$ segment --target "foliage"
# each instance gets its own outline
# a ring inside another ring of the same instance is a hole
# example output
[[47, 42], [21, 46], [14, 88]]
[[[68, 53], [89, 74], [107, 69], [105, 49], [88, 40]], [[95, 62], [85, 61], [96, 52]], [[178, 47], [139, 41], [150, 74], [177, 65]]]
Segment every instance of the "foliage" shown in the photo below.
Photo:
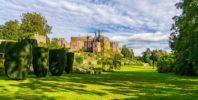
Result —
[[65, 70], [68, 74], [69, 73], [72, 71], [73, 67], [74, 57], [74, 53], [72, 52], [68, 52], [66, 53], [67, 57], [67, 61], [65, 62], [67, 62]]
[[[23, 33], [29, 33], [38, 34], [46, 36], [47, 34], [51, 33], [51, 31], [52, 27], [48, 25], [47, 20], [46, 21], [45, 17], [38, 13], [34, 12], [30, 13], [29, 11], [28, 13], [24, 13], [22, 16], [22, 20], [21, 18], [22, 21], [21, 28], [23, 31]], [[28, 37], [30, 36], [25, 36]]]
[[115, 52], [113, 53], [112, 53], [110, 58], [109, 61], [110, 59], [109, 63], [110, 67], [109, 69], [111, 70], [116, 69], [120, 69], [121, 65], [121, 60], [122, 56], [119, 54], [121, 53]]
[[177, 3], [176, 6], [178, 8], [183, 10], [183, 11], [182, 15], [173, 17], [173, 18], [175, 21], [175, 22], [171, 28], [172, 32], [170, 36], [170, 46], [175, 53], [176, 57], [176, 73], [183, 75], [198, 75], [198, 41], [197, 43], [198, 37], [198, 1], [196, 0], [182, 0], [182, 2]]
[[8, 43], [13, 46], [10, 46], [8, 49], [6, 45], [6, 47], [5, 60], [4, 64], [5, 68], [5, 72], [8, 77], [8, 78], [17, 80], [21, 80], [26, 78], [27, 74], [28, 66], [30, 62], [29, 63], [31, 56], [30, 58], [31, 50], [31, 44], [28, 43], [30, 42], [28, 42], [24, 40], [25, 41], [22, 41], [18, 43]]
[[110, 53], [110, 56], [106, 57], [102, 57], [101, 60], [100, 58], [98, 62], [101, 64], [102, 64], [102, 69], [104, 70], [106, 69], [104, 69], [106, 65], [107, 67], [108, 65], [108, 70], [110, 71], [116, 69], [120, 69], [121, 65], [121, 61], [122, 57], [120, 53], [116, 52], [114, 52]]
[[168, 52], [161, 50], [156, 50], [158, 49], [154, 50], [151, 52], [150, 60], [151, 58], [152, 62], [152, 65], [155, 66], [156, 66], [156, 65], [158, 62], [159, 58], [166, 55], [167, 53]]
[[37, 77], [45, 77], [47, 74], [47, 72], [49, 64], [49, 52], [47, 48], [40, 47], [36, 47], [35, 49], [34, 47], [33, 54], [33, 64], [34, 72]]
[[173, 53], [166, 53], [166, 54], [159, 56], [157, 63], [157, 71], [161, 73], [165, 73], [174, 72], [174, 66], [175, 58]]
[[0, 27], [0, 34], [1, 32], [0, 37], [3, 39], [17, 40], [21, 37], [18, 37], [21, 35], [20, 22], [19, 24], [18, 20], [10, 20], [6, 22], [5, 23], [5, 24]]
[[57, 76], [61, 76], [64, 71], [66, 64], [66, 55], [65, 50], [61, 49], [52, 49], [54, 50], [50, 50], [49, 53], [49, 69], [52, 75]]
[[33, 12], [34, 13], [24, 13], [22, 16], [21, 23], [17, 20], [10, 20], [6, 22], [5, 23], [4, 25], [0, 25], [0, 38], [9, 40], [13, 40], [34, 38], [34, 34], [38, 34], [42, 35], [47, 36], [48, 33], [52, 33], [51, 32], [52, 27], [48, 25], [47, 21], [41, 14]]
[[130, 50], [129, 48], [125, 47], [123, 47], [121, 51], [121, 52], [124, 57], [125, 58], [132, 59], [134, 57], [134, 53], [132, 49]]
[[147, 48], [146, 51], [143, 52], [142, 58], [143, 62], [147, 63], [151, 65], [152, 62], [150, 58], [151, 56], [151, 52], [150, 48]]
[[94, 67], [93, 66], [79, 65], [74, 68], [74, 72], [81, 74], [90, 74], [94, 73]]
[[33, 48], [38, 46], [37, 41], [34, 39], [24, 39], [19, 42], [27, 42], [30, 46], [30, 52], [28, 56], [29, 59], [27, 59], [28, 61], [28, 70], [30, 73], [33, 72], [33, 68], [32, 64], [33, 58]]
[[59, 39], [57, 38], [52, 38], [52, 40], [50, 42], [49, 48], [52, 49], [58, 49], [62, 48], [62, 47], [58, 45]]
[[84, 59], [82, 55], [78, 54], [79, 55], [75, 55], [75, 62], [79, 63], [77, 64], [82, 64]]

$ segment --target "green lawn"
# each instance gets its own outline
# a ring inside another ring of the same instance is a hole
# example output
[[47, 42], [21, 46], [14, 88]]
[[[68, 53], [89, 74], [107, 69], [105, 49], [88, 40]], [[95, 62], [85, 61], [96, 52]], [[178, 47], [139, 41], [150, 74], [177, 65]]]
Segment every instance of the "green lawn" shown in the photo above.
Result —
[[0, 76], [0, 100], [19, 99], [38, 99], [36, 100], [43, 99], [47, 99], [72, 100], [70, 99], [79, 100], [102, 100], [100, 99], [109, 100], [119, 100], [117, 99], [125, 100], [129, 100], [133, 99], [137, 100], [141, 99], [142, 100], [149, 100], [147, 99], [154, 100], [156, 99], [161, 100], [165, 100], [169, 99], [174, 100], [198, 99], [198, 77], [179, 76], [171, 74], [159, 74], [153, 69], [149, 67], [133, 66], [124, 67], [119, 71], [109, 73], [101, 75], [95, 75], [73, 74], [65, 74], [59, 77], [50, 76], [50, 75], [46, 78], [37, 78], [33, 75], [26, 80], [22, 81], [17, 81], [9, 80], [4, 76]]

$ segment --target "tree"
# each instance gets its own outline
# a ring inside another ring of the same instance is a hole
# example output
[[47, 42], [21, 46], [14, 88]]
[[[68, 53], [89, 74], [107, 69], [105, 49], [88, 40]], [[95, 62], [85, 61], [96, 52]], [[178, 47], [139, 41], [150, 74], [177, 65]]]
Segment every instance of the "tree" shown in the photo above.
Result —
[[173, 17], [173, 18], [175, 22], [173, 25], [171, 29], [172, 31], [170, 38], [170, 46], [175, 53], [176, 57], [176, 73], [184, 75], [198, 75], [198, 41], [197, 43], [198, 37], [198, 1], [196, 0], [182, 0], [182, 2], [177, 3], [176, 6], [178, 9], [182, 9], [183, 11], [181, 15]]
[[151, 64], [151, 58], [150, 60], [151, 55], [151, 51], [150, 48], [147, 48], [146, 51], [143, 52], [143, 54], [142, 58], [143, 62]]
[[[23, 31], [23, 33], [22, 37], [30, 37], [34, 34], [38, 34], [46, 36], [47, 34], [51, 33], [51, 31], [52, 27], [48, 25], [47, 21], [41, 14], [34, 12], [32, 13], [26, 13], [22, 15], [22, 21], [21, 28]], [[26, 34], [27, 33], [29, 34]]]
[[125, 58], [132, 59], [133, 56], [134, 58], [134, 53], [132, 49], [131, 50], [125, 46], [124, 45], [121, 51], [121, 52], [124, 57]]
[[167, 73], [174, 72], [174, 66], [175, 58], [173, 53], [172, 52], [170, 53], [166, 53], [166, 52], [162, 55], [158, 56], [157, 65], [157, 71], [160, 73]]
[[116, 52], [112, 52], [114, 53], [111, 53], [111, 57], [109, 58], [110, 62], [109, 60], [109, 66], [110, 64], [109, 70], [118, 69], [120, 69], [121, 65], [121, 61], [122, 55], [121, 57], [120, 53]]
[[0, 26], [0, 32], [1, 38], [5, 39], [14, 40], [18, 40], [19, 38], [20, 33], [21, 35], [20, 22], [19, 24], [18, 20], [11, 20], [9, 21], [8, 21], [3, 25]]
[[153, 50], [151, 53], [150, 59], [152, 60], [152, 65], [156, 65], [157, 61], [158, 63], [159, 58], [167, 54], [166, 51], [160, 50]]
[[3, 39], [3, 35], [2, 31], [3, 29], [3, 25], [0, 25], [0, 38]]
[[55, 49], [62, 48], [62, 47], [58, 45], [58, 43], [59, 39], [57, 38], [52, 38], [52, 39], [49, 46], [50, 46], [51, 49]]

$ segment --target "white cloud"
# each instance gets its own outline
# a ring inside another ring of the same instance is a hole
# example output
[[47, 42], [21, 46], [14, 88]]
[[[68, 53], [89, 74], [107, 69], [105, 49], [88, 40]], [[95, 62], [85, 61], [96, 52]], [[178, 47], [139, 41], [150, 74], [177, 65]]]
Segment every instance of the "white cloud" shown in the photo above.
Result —
[[[22, 13], [29, 12], [38, 12], [45, 16], [49, 23], [49, 24], [53, 26], [53, 34], [50, 35], [50, 37], [64, 37], [68, 39], [73, 35], [84, 34], [88, 34], [91, 28], [93, 32], [93, 30], [100, 30], [98, 29], [107, 30], [108, 36], [113, 36], [111, 40], [118, 40], [122, 44], [128, 44], [130, 47], [137, 48], [139, 52], [149, 46], [155, 48], [168, 48], [168, 44], [167, 42], [169, 30], [171, 26], [172, 21], [172, 17], [180, 13], [180, 11], [176, 10], [174, 6], [175, 3], [181, 0], [19, 0], [0, 0], [0, 24], [2, 24], [6, 21], [10, 19], [20, 19]], [[129, 45], [133, 42], [133, 46]], [[141, 50], [137, 47], [142, 47]], [[148, 46], [145, 46], [146, 43]]]
[[[120, 42], [127, 41], [134, 41], [132, 40], [137, 41], [143, 41], [148, 42], [146, 41], [150, 42], [154, 42], [163, 41], [169, 40], [168, 39], [169, 34], [161, 33], [162, 32], [158, 32], [154, 33], [127, 33], [129, 34], [125, 36], [121, 35], [118, 35], [111, 37], [111, 40]], [[132, 35], [129, 35], [130, 34]]]

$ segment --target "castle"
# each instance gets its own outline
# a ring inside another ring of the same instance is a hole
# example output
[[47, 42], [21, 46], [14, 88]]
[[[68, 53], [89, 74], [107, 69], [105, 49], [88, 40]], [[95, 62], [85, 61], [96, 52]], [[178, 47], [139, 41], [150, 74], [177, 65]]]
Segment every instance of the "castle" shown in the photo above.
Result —
[[88, 52], [99, 53], [100, 53], [106, 50], [111, 50], [109, 51], [116, 52], [114, 51], [120, 52], [120, 49], [117, 42], [111, 42], [108, 37], [106, 37], [100, 34], [100, 32], [96, 32], [94, 37], [88, 36], [87, 36], [71, 37], [70, 47], [71, 51], [76, 51], [83, 50]]
[[[90, 36], [83, 36], [71, 37], [70, 43], [69, 43], [63, 38], [58, 38], [58, 44], [56, 44], [64, 48], [70, 48], [71, 51], [80, 51], [80, 50], [88, 52], [99, 53], [106, 51], [104, 50], [109, 50], [113, 52], [120, 52], [120, 49], [117, 42], [113, 42], [109, 40], [109, 38], [104, 36], [99, 33], [101, 32], [96, 32], [94, 37]], [[35, 40], [36, 39], [38, 43], [46, 43], [46, 37], [45, 37], [41, 35], [36, 34], [35, 36]]]

